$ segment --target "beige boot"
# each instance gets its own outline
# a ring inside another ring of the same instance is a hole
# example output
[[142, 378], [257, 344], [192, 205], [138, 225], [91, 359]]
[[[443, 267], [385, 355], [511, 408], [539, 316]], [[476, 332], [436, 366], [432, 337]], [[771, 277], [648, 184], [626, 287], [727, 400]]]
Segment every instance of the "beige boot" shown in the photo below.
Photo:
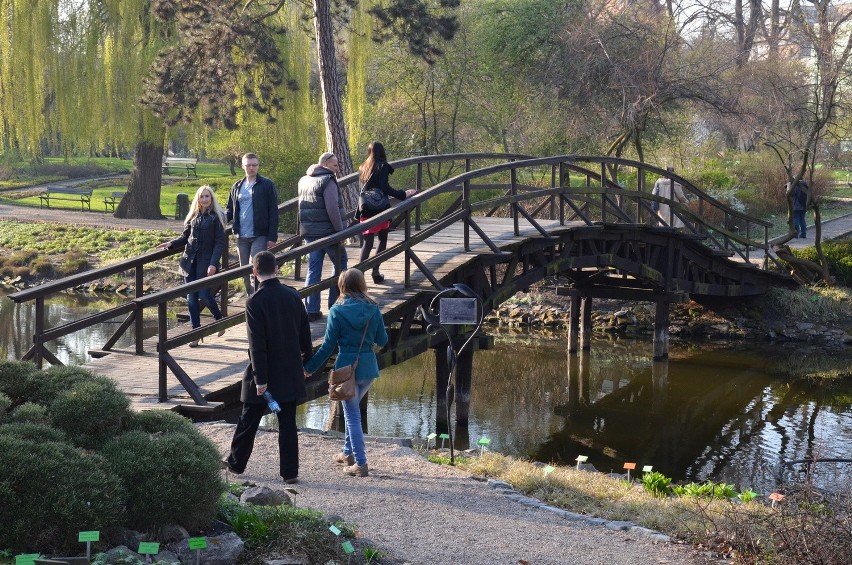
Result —
[[360, 465], [354, 464], [349, 466], [344, 469], [347, 474], [353, 476], [366, 477], [369, 475], [368, 464], [365, 463], [364, 465]]
[[341, 453], [336, 454], [334, 458], [334, 462], [338, 464], [342, 464], [350, 466], [355, 464], [354, 455], [351, 454], [347, 456], [341, 452]]

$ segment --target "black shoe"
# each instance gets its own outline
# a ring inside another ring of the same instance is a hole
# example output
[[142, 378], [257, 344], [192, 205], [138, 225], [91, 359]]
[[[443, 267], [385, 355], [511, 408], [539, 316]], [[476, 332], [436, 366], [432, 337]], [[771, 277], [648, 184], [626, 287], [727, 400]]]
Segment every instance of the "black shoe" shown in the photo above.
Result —
[[320, 312], [314, 312], [312, 313], [308, 313], [308, 320], [311, 322], [317, 321], [322, 319], [324, 315]]
[[290, 478], [284, 478], [283, 481], [286, 484], [296, 484], [300, 481], [298, 481], [298, 477], [294, 477]]
[[377, 284], [382, 283], [385, 279], [384, 275], [382, 275], [379, 271], [375, 270], [373, 271], [372, 272], [372, 278], [375, 284]]
[[236, 475], [240, 475], [245, 471], [239, 471], [233, 468], [230, 464], [227, 458], [226, 458], [222, 460], [221, 461], [221, 467], [222, 469], [230, 472]]

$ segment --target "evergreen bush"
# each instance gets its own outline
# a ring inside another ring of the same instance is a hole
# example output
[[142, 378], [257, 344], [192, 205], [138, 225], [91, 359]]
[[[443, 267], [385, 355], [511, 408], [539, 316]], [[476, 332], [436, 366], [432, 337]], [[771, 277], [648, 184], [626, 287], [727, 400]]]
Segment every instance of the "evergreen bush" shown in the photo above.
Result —
[[92, 449], [97, 448], [109, 439], [122, 431], [124, 423], [130, 418], [129, 401], [123, 393], [117, 389], [114, 382], [104, 377], [93, 377], [90, 381], [76, 383], [69, 389], [59, 395], [50, 406], [50, 410], [54, 426], [64, 431], [75, 444], [81, 447]]
[[30, 402], [26, 402], [13, 409], [7, 420], [11, 422], [23, 422], [37, 424], [49, 424], [50, 420], [47, 408], [41, 405]]
[[[823, 242], [822, 247], [824, 255], [828, 263], [830, 273], [837, 278], [837, 283], [846, 286], [852, 286], [852, 240], [840, 240]], [[815, 247], [807, 247], [802, 249], [793, 249], [794, 255], [813, 261], [817, 261], [817, 255]]]
[[35, 388], [30, 400], [48, 405], [52, 404], [57, 397], [77, 384], [93, 380], [92, 374], [88, 371], [80, 367], [74, 366], [52, 366], [35, 377], [34, 381]]
[[61, 431], [48, 425], [28, 422], [16, 422], [0, 426], [0, 435], [4, 435], [10, 437], [16, 437], [23, 440], [36, 443], [56, 442], [61, 443], [68, 441], [67, 436]]
[[121, 514], [121, 485], [117, 477], [108, 473], [103, 458], [95, 453], [88, 453], [67, 444], [55, 442], [33, 442], [5, 430], [0, 436], [0, 458], [3, 462], [3, 472], [0, 476], [0, 547], [22, 552], [63, 552], [80, 550], [76, 535], [83, 530], [99, 530], [116, 524]]
[[7, 413], [11, 411], [12, 402], [10, 398], [4, 393], [0, 392], [0, 425], [7, 418]]
[[191, 420], [171, 411], [150, 410], [136, 413], [132, 413], [125, 428], [129, 431], [137, 430], [149, 433], [165, 432], [170, 433], [180, 433], [193, 437], [197, 437], [197, 431]]
[[118, 436], [105, 445], [102, 451], [111, 469], [121, 480], [124, 486], [127, 511], [126, 522], [129, 527], [142, 530], [149, 530], [164, 523], [178, 523], [190, 529], [208, 524], [214, 517], [218, 498], [224, 489], [220, 476], [219, 455], [215, 446], [208, 440], [196, 432], [192, 436], [181, 433], [150, 434], [140, 430], [134, 430]]
[[34, 364], [28, 362], [8, 361], [2, 361], [0, 364], [0, 391], [9, 397], [13, 406], [20, 404], [30, 399], [36, 388], [36, 380], [34, 377], [38, 370], [36, 368]]

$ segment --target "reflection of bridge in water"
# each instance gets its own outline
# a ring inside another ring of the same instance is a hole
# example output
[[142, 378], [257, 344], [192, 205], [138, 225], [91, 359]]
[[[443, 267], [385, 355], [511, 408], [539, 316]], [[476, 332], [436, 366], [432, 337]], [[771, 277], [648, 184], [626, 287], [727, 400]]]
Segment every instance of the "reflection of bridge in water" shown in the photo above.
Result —
[[[569, 346], [572, 351], [589, 348], [592, 299], [611, 297], [656, 303], [654, 357], [667, 357], [668, 306], [689, 296], [745, 296], [759, 294], [774, 285], [793, 285], [788, 276], [771, 271], [767, 232], [769, 224], [726, 207], [684, 179], [674, 176], [691, 200], [689, 207], [651, 195], [649, 176], [665, 175], [664, 170], [644, 164], [615, 158], [566, 156], [532, 159], [517, 156], [472, 154], [419, 157], [393, 163], [398, 171], [415, 170], [414, 185], [424, 190], [370, 221], [305, 246], [297, 236], [285, 236], [274, 249], [290, 284], [301, 288], [303, 258], [312, 250], [343, 242], [368, 227], [392, 218], [397, 222], [386, 251], [357, 266], [365, 270], [380, 264], [390, 283], [375, 289], [391, 339], [380, 355], [381, 366], [395, 365], [431, 349], [436, 349], [438, 390], [448, 377], [441, 337], [428, 335], [418, 310], [440, 290], [463, 282], [483, 297], [486, 312], [541, 280], [558, 275], [572, 300]], [[168, 330], [169, 304], [206, 285], [216, 288], [246, 276], [250, 268], [232, 265], [217, 275], [143, 296], [146, 267], [180, 250], [163, 250], [13, 294], [13, 301], [34, 301], [36, 306], [32, 346], [22, 358], [59, 363], [46, 344], [86, 327], [116, 318], [124, 318], [116, 331], [102, 346], [90, 368], [116, 379], [140, 406], [181, 406], [186, 409], [210, 409], [236, 387], [246, 359], [242, 313], [223, 299], [224, 319], [195, 330]], [[46, 328], [43, 301], [54, 293], [130, 270], [136, 279], [136, 296], [123, 304], [70, 323]], [[473, 351], [459, 358], [457, 416], [461, 424], [467, 419]], [[433, 164], [464, 162], [465, 172], [427, 188], [422, 170]], [[155, 313], [159, 323], [156, 337], [142, 339], [142, 316]], [[278, 206], [284, 225], [294, 226], [295, 198]], [[114, 349], [117, 338], [131, 330], [135, 332], [134, 348], [122, 351]], [[325, 394], [324, 377], [318, 374], [308, 381], [312, 399]], [[328, 267], [321, 283], [300, 291], [305, 295], [335, 286]], [[657, 200], [669, 204], [668, 217], [659, 217], [650, 205]], [[205, 337], [204, 347], [189, 350], [187, 343]], [[760, 268], [749, 261], [758, 250], [764, 258]], [[312, 327], [317, 343], [325, 331], [321, 323]], [[356, 174], [339, 180], [343, 188], [357, 181]], [[214, 337], [219, 330], [231, 328], [224, 338]], [[475, 163], [499, 161], [476, 169]], [[677, 219], [686, 227], [670, 229]], [[421, 222], [425, 210], [432, 221]], [[487, 347], [487, 338], [474, 343]]]

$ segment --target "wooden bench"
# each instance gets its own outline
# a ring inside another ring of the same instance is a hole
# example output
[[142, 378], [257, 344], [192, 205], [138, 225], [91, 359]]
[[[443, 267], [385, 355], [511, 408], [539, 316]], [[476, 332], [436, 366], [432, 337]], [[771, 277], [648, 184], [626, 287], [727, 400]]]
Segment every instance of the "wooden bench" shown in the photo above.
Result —
[[171, 169], [180, 169], [184, 170], [187, 177], [189, 177], [191, 172], [193, 176], [197, 176], [196, 170], [198, 159], [196, 158], [187, 158], [165, 157], [161, 168], [164, 175], [171, 175]]
[[111, 195], [104, 197], [104, 212], [106, 213], [110, 207], [114, 213], [116, 204], [119, 203], [125, 194], [125, 191], [119, 191], [115, 192], [112, 192]]
[[91, 196], [94, 189], [88, 188], [74, 188], [62, 186], [49, 186], [39, 194], [40, 206], [50, 208], [50, 203], [51, 199], [56, 200], [79, 201], [81, 204], [81, 211], [87, 210], [91, 211]]

